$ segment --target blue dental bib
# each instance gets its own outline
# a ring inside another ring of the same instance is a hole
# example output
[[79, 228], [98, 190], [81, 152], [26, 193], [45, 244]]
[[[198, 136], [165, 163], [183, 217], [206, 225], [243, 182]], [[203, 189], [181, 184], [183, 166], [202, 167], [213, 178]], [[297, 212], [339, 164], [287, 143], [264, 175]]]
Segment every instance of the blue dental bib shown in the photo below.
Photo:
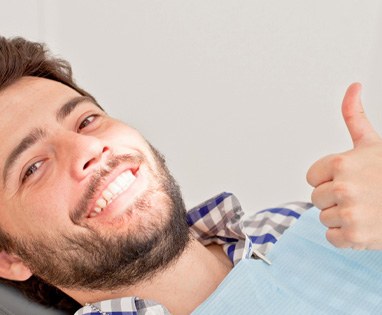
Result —
[[237, 264], [211, 296], [191, 314], [198, 314], [273, 314], [382, 314], [382, 251], [360, 251], [336, 249], [325, 239], [325, 228], [319, 221], [319, 209], [311, 208], [292, 227], [288, 229], [267, 256], [272, 262], [271, 267], [260, 260], [246, 259]]

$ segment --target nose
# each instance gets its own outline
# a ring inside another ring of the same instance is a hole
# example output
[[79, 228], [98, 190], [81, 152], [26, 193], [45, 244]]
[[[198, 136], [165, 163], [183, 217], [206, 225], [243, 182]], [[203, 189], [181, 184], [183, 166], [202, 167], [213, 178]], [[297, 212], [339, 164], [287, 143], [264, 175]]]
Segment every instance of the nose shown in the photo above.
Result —
[[107, 157], [110, 153], [109, 147], [104, 144], [101, 139], [97, 138], [97, 137], [75, 133], [65, 134], [66, 139], [62, 142], [60, 155], [66, 162], [70, 171], [70, 176], [80, 181], [97, 170], [106, 165]]

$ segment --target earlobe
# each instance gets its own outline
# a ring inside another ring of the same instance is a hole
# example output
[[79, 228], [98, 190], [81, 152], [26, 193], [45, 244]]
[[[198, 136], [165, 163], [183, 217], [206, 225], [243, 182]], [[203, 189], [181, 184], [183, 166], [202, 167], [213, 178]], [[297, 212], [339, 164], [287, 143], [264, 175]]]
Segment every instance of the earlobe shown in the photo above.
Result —
[[17, 255], [9, 254], [4, 251], [0, 251], [0, 277], [4, 278], [9, 280], [24, 281], [28, 279], [32, 276], [32, 272], [30, 270]]

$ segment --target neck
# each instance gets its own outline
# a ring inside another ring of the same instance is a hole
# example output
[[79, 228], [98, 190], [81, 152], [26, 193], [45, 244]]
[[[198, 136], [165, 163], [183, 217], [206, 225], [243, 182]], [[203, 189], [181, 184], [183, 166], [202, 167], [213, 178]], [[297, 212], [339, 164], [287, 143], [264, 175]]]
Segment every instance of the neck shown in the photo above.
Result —
[[215, 246], [208, 249], [197, 241], [192, 239], [186, 249], [177, 260], [166, 269], [153, 276], [150, 280], [144, 281], [135, 285], [113, 291], [95, 291], [61, 289], [66, 293], [83, 305], [89, 303], [105, 300], [131, 296], [135, 296], [144, 299], [155, 301], [165, 306], [171, 313], [176, 315], [189, 314], [199, 305], [210, 296], [228, 273], [232, 267], [226, 256], [221, 255], [221, 248]]

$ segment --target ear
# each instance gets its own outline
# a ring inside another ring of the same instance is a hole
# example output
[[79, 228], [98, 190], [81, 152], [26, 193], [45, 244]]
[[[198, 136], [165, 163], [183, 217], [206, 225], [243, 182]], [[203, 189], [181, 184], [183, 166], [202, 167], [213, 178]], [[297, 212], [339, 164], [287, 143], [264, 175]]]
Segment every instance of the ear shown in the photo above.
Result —
[[4, 251], [0, 251], [0, 277], [4, 278], [9, 280], [24, 281], [28, 279], [32, 276], [32, 272], [30, 270], [17, 255], [9, 254]]

